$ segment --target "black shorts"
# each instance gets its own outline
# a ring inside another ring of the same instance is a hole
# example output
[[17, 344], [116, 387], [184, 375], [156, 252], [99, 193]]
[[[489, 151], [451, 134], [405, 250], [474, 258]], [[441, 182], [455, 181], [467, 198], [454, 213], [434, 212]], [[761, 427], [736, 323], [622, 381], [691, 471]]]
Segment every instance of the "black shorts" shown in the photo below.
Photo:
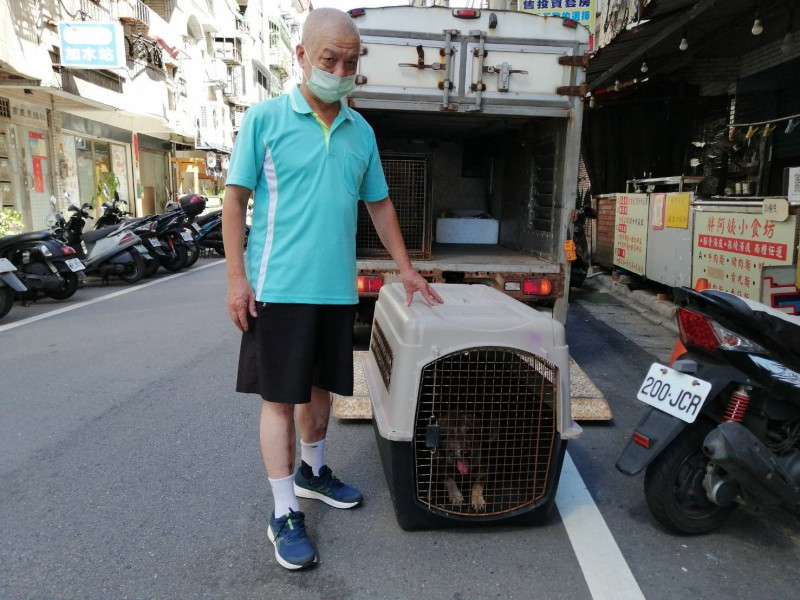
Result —
[[293, 404], [308, 403], [312, 386], [350, 397], [353, 392], [353, 329], [355, 305], [322, 305], [265, 303], [256, 302], [257, 318], [249, 317], [249, 330], [242, 335], [236, 388], [238, 392], [259, 394], [265, 401]]

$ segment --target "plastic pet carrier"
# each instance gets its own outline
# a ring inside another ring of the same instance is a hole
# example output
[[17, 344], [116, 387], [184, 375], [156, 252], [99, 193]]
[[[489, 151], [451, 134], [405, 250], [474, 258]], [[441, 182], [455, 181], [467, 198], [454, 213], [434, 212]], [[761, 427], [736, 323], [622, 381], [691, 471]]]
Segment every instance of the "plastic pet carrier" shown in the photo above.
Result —
[[562, 324], [493, 288], [481, 285], [442, 284], [434, 286], [446, 303], [431, 308], [417, 295], [411, 306], [405, 307], [405, 291], [400, 283], [382, 287], [375, 310], [370, 348], [363, 365], [372, 401], [374, 430], [399, 525], [406, 530], [489, 523], [536, 523], [546, 520], [552, 508], [568, 439], [580, 436], [581, 428], [570, 418], [569, 357]]

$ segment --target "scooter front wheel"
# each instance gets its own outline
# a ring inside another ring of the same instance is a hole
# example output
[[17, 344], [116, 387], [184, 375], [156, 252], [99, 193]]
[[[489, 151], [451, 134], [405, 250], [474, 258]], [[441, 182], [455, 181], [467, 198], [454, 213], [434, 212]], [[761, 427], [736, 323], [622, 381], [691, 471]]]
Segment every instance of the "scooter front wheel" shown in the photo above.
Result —
[[119, 278], [128, 283], [136, 283], [144, 277], [145, 271], [145, 260], [139, 252], [134, 250], [130, 254], [133, 260], [132, 264], [127, 264], [124, 272], [119, 274]]
[[705, 437], [715, 427], [711, 421], [699, 420], [682, 431], [673, 441], [647, 468], [644, 481], [645, 493], [647, 504], [654, 517], [664, 526], [675, 532], [695, 535], [709, 532], [720, 527], [738, 505], [720, 506], [710, 501], [703, 486], [703, 481], [709, 461], [702, 448]]

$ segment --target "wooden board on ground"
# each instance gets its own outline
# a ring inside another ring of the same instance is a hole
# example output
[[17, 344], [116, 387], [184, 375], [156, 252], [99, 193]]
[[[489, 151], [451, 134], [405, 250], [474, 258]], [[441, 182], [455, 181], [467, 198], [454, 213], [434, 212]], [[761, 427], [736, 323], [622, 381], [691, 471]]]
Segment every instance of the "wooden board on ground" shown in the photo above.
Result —
[[[577, 421], [608, 420], [612, 419], [612, 413], [608, 403], [600, 391], [577, 364], [570, 357], [571, 406], [573, 419]], [[346, 397], [334, 394], [332, 412], [335, 418], [348, 420], [371, 419], [372, 415], [370, 398], [363, 370], [362, 359], [368, 352], [357, 350], [354, 354], [354, 395]]]

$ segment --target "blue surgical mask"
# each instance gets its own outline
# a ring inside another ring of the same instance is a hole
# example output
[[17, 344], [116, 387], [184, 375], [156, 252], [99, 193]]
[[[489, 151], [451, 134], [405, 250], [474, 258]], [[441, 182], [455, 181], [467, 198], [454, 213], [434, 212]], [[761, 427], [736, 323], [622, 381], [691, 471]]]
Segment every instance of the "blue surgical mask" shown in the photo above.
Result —
[[311, 78], [307, 81], [307, 85], [311, 92], [320, 100], [325, 103], [333, 103], [338, 101], [352, 91], [355, 87], [355, 75], [343, 77], [338, 76], [320, 69], [312, 65], [312, 73]]

